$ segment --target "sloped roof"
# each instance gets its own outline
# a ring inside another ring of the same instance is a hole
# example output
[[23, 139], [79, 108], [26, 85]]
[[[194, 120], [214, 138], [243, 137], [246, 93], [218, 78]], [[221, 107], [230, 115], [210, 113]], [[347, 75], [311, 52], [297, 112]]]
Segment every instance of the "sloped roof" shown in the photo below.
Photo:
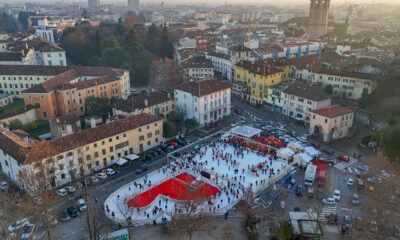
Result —
[[[173, 100], [173, 98], [168, 98], [168, 93], [160, 92], [150, 92], [148, 93], [144, 93], [134, 96], [133, 96], [126, 100], [117, 103], [116, 105], [116, 109], [125, 112], [134, 112], [136, 108], [137, 109], [143, 109], [147, 107], [153, 106], [167, 101], [169, 100]], [[146, 107], [145, 100], [147, 100], [147, 105]]]
[[207, 79], [209, 80], [204, 80], [196, 82], [190, 82], [182, 84], [176, 87], [175, 89], [190, 93], [195, 96], [199, 97], [207, 95], [216, 92], [226, 89], [230, 89], [233, 85], [214, 79]]
[[314, 85], [301, 81], [297, 81], [291, 85], [285, 90], [282, 92], [289, 94], [299, 97], [316, 101], [319, 101], [332, 98], [330, 94], [324, 93], [321, 89]]
[[313, 113], [329, 118], [332, 118], [348, 114], [353, 112], [353, 110], [349, 108], [344, 107], [339, 105], [334, 105], [323, 108], [312, 110]]

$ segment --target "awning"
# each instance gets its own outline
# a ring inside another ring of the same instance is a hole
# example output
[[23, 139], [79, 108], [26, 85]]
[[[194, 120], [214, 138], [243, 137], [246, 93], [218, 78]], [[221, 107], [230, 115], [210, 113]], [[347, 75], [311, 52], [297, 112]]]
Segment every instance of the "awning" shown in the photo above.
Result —
[[115, 162], [117, 165], [121, 166], [128, 162], [126, 159], [122, 158], [118, 158]]
[[237, 126], [231, 129], [231, 132], [235, 134], [240, 135], [245, 137], [250, 138], [256, 135], [258, 136], [258, 135], [263, 131], [258, 129], [245, 125], [241, 126]]
[[127, 158], [128, 160], [132, 160], [131, 161], [139, 158], [140, 157], [134, 154], [130, 154], [124, 157]]

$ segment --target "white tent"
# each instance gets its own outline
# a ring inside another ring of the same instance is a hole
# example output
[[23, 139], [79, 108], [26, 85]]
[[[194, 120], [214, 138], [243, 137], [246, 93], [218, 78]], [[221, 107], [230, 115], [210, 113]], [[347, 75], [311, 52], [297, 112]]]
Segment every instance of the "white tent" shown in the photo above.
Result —
[[231, 129], [231, 131], [234, 135], [235, 134], [245, 137], [250, 138], [257, 135], [258, 137], [262, 130], [258, 129], [245, 125], [241, 126], [237, 126]]
[[127, 159], [132, 161], [139, 158], [140, 157], [134, 154], [130, 154], [124, 157], [127, 158]]
[[299, 149], [300, 150], [304, 148], [300, 142], [291, 142], [286, 146], [288, 147], [295, 151], [296, 153]]
[[278, 157], [283, 159], [285, 160], [289, 160], [295, 153], [291, 148], [285, 147], [287, 148], [281, 148], [277, 150], [277, 155]]
[[117, 159], [116, 159], [115, 163], [120, 166], [121, 166], [128, 162], [129, 161], [123, 158], [119, 158]]
[[308, 164], [312, 159], [312, 157], [311, 157], [305, 153], [299, 153], [295, 155], [294, 154], [293, 160], [294, 158], [294, 162], [304, 167], [308, 165]]
[[321, 154], [320, 152], [313, 147], [309, 146], [310, 147], [305, 147], [304, 149], [305, 153], [306, 153], [313, 158]]

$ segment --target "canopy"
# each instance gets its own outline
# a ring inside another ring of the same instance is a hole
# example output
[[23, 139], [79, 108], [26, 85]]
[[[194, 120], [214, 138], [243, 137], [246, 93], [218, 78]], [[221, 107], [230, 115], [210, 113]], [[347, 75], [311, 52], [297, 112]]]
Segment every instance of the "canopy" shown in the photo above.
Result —
[[129, 161], [123, 158], [119, 158], [114, 162], [118, 165], [121, 166], [128, 162]]
[[245, 125], [241, 126], [238, 126], [231, 129], [232, 133], [243, 136], [244, 137], [250, 138], [256, 135], [258, 135], [263, 131], [259, 129], [258, 129]]
[[134, 154], [130, 154], [124, 157], [127, 158], [129, 160], [134, 160], [139, 158], [140, 157]]
[[293, 157], [295, 162], [302, 166], [307, 166], [307, 165], [311, 160], [312, 162], [312, 157], [311, 157], [305, 153], [299, 153], [297, 154]]
[[306, 152], [309, 156], [314, 157], [320, 155], [321, 153], [313, 147], [309, 146], [310, 147], [306, 147], [304, 148], [305, 154]]
[[277, 156], [283, 159], [290, 160], [288, 159], [296, 153], [290, 148], [286, 147], [287, 148], [282, 148], [277, 150]]
[[301, 143], [297, 142], [291, 142], [286, 146], [294, 150], [295, 151], [302, 149], [303, 149], [303, 147]]

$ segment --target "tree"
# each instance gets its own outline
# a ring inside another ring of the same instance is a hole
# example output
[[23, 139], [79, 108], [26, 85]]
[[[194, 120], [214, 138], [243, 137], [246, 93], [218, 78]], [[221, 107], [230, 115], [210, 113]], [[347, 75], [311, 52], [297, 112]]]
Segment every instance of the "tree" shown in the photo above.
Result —
[[0, 18], [0, 31], [4, 31], [8, 33], [10, 33], [14, 32], [14, 29], [11, 18], [8, 14], [5, 13], [4, 12]]
[[161, 59], [153, 61], [150, 67], [150, 76], [149, 83], [153, 88], [160, 89], [168, 89], [172, 88], [178, 84], [182, 83], [182, 79], [180, 77], [178, 73], [178, 68], [176, 64], [172, 60], [168, 58], [163, 58], [165, 59]]
[[[362, 228], [362, 231], [355, 231], [351, 234], [354, 235], [354, 239], [390, 239], [396, 231], [397, 226], [400, 226], [400, 221], [399, 217], [400, 211], [400, 190], [399, 186], [400, 178], [400, 168], [398, 162], [390, 162], [383, 154], [379, 154], [374, 158], [369, 160], [369, 170], [365, 177], [372, 177], [375, 179], [375, 183], [370, 183], [370, 188], [366, 190], [360, 202], [360, 218], [357, 222], [357, 228]], [[382, 171], [384, 171], [385, 175], [382, 175]], [[375, 176], [381, 176], [378, 178]]]
[[108, 114], [111, 110], [111, 104], [116, 101], [115, 98], [112, 101], [106, 97], [100, 97], [88, 96], [90, 97], [86, 98], [85, 103], [86, 113], [89, 115], [98, 114], [103, 115], [103, 116]]
[[193, 129], [199, 126], [199, 124], [195, 118], [191, 118], [193, 119], [186, 119], [185, 123], [188, 129]]
[[23, 125], [21, 121], [18, 119], [14, 119], [16, 120], [11, 121], [8, 126], [9, 129], [12, 130], [18, 129], [22, 129]]
[[126, 34], [125, 33], [127, 30], [121, 18], [119, 18], [118, 21], [117, 25], [115, 29], [115, 32], [120, 35]]
[[202, 182], [196, 182], [195, 184], [191, 184], [190, 188], [191, 189], [187, 191], [189, 196], [190, 192], [194, 193], [193, 200], [181, 200], [175, 203], [175, 212], [171, 215], [171, 220], [168, 225], [168, 229], [178, 234], [185, 234], [188, 238], [190, 240], [192, 239], [194, 231], [208, 231], [210, 227], [215, 221], [215, 216], [210, 213], [206, 207], [206, 199], [200, 198], [201, 186]]
[[387, 134], [384, 140], [385, 140], [384, 143], [385, 145], [384, 150], [388, 153], [389, 157], [392, 161], [396, 161], [400, 159], [400, 130], [397, 126], [396, 128], [390, 130]]
[[129, 68], [129, 66], [127, 63], [130, 59], [129, 55], [128, 54], [124, 49], [120, 48], [105, 48], [103, 52], [102, 56], [100, 60], [101, 65], [109, 67], [122, 68]]
[[171, 122], [167, 121], [164, 121], [163, 124], [163, 137], [164, 137], [168, 138], [173, 136], [176, 135], [176, 131], [174, 126]]
[[168, 29], [169, 28], [165, 27], [162, 29], [161, 36], [161, 46], [159, 56], [161, 57], [165, 57], [172, 58], [173, 50], [173, 45], [171, 41], [169, 40]]
[[107, 48], [119, 48], [120, 46], [118, 40], [116, 38], [112, 37], [113, 38], [103, 38], [101, 41], [100, 46], [102, 51], [103, 51]]
[[293, 239], [293, 227], [286, 221], [282, 221], [278, 230], [278, 236], [283, 240], [289, 240]]
[[82, 13], [81, 17], [82, 15], [82, 18], [87, 19], [89, 19], [89, 15], [87, 9], [83, 9]]
[[17, 182], [25, 189], [27, 193], [33, 197], [38, 197], [43, 202], [40, 204], [31, 204], [26, 206], [32, 206], [25, 209], [27, 211], [38, 219], [43, 221], [45, 230], [47, 234], [47, 239], [51, 239], [50, 227], [53, 220], [54, 221], [53, 217], [50, 213], [51, 202], [53, 201], [53, 196], [47, 193], [55, 184], [55, 179], [56, 165], [53, 156], [57, 153], [55, 148], [53, 147], [45, 141], [35, 141], [30, 147], [25, 149], [23, 153], [26, 157], [25, 166], [22, 171], [18, 174], [18, 178]]
[[136, 32], [132, 29], [128, 32], [129, 33], [125, 35], [123, 43], [124, 48], [128, 51], [129, 54], [133, 55], [143, 50], [143, 46], [139, 37]]
[[369, 101], [369, 97], [368, 90], [364, 89], [363, 90], [363, 91], [361, 95], [361, 98], [358, 105], [360, 108], [364, 108], [364, 110], [367, 106]]

